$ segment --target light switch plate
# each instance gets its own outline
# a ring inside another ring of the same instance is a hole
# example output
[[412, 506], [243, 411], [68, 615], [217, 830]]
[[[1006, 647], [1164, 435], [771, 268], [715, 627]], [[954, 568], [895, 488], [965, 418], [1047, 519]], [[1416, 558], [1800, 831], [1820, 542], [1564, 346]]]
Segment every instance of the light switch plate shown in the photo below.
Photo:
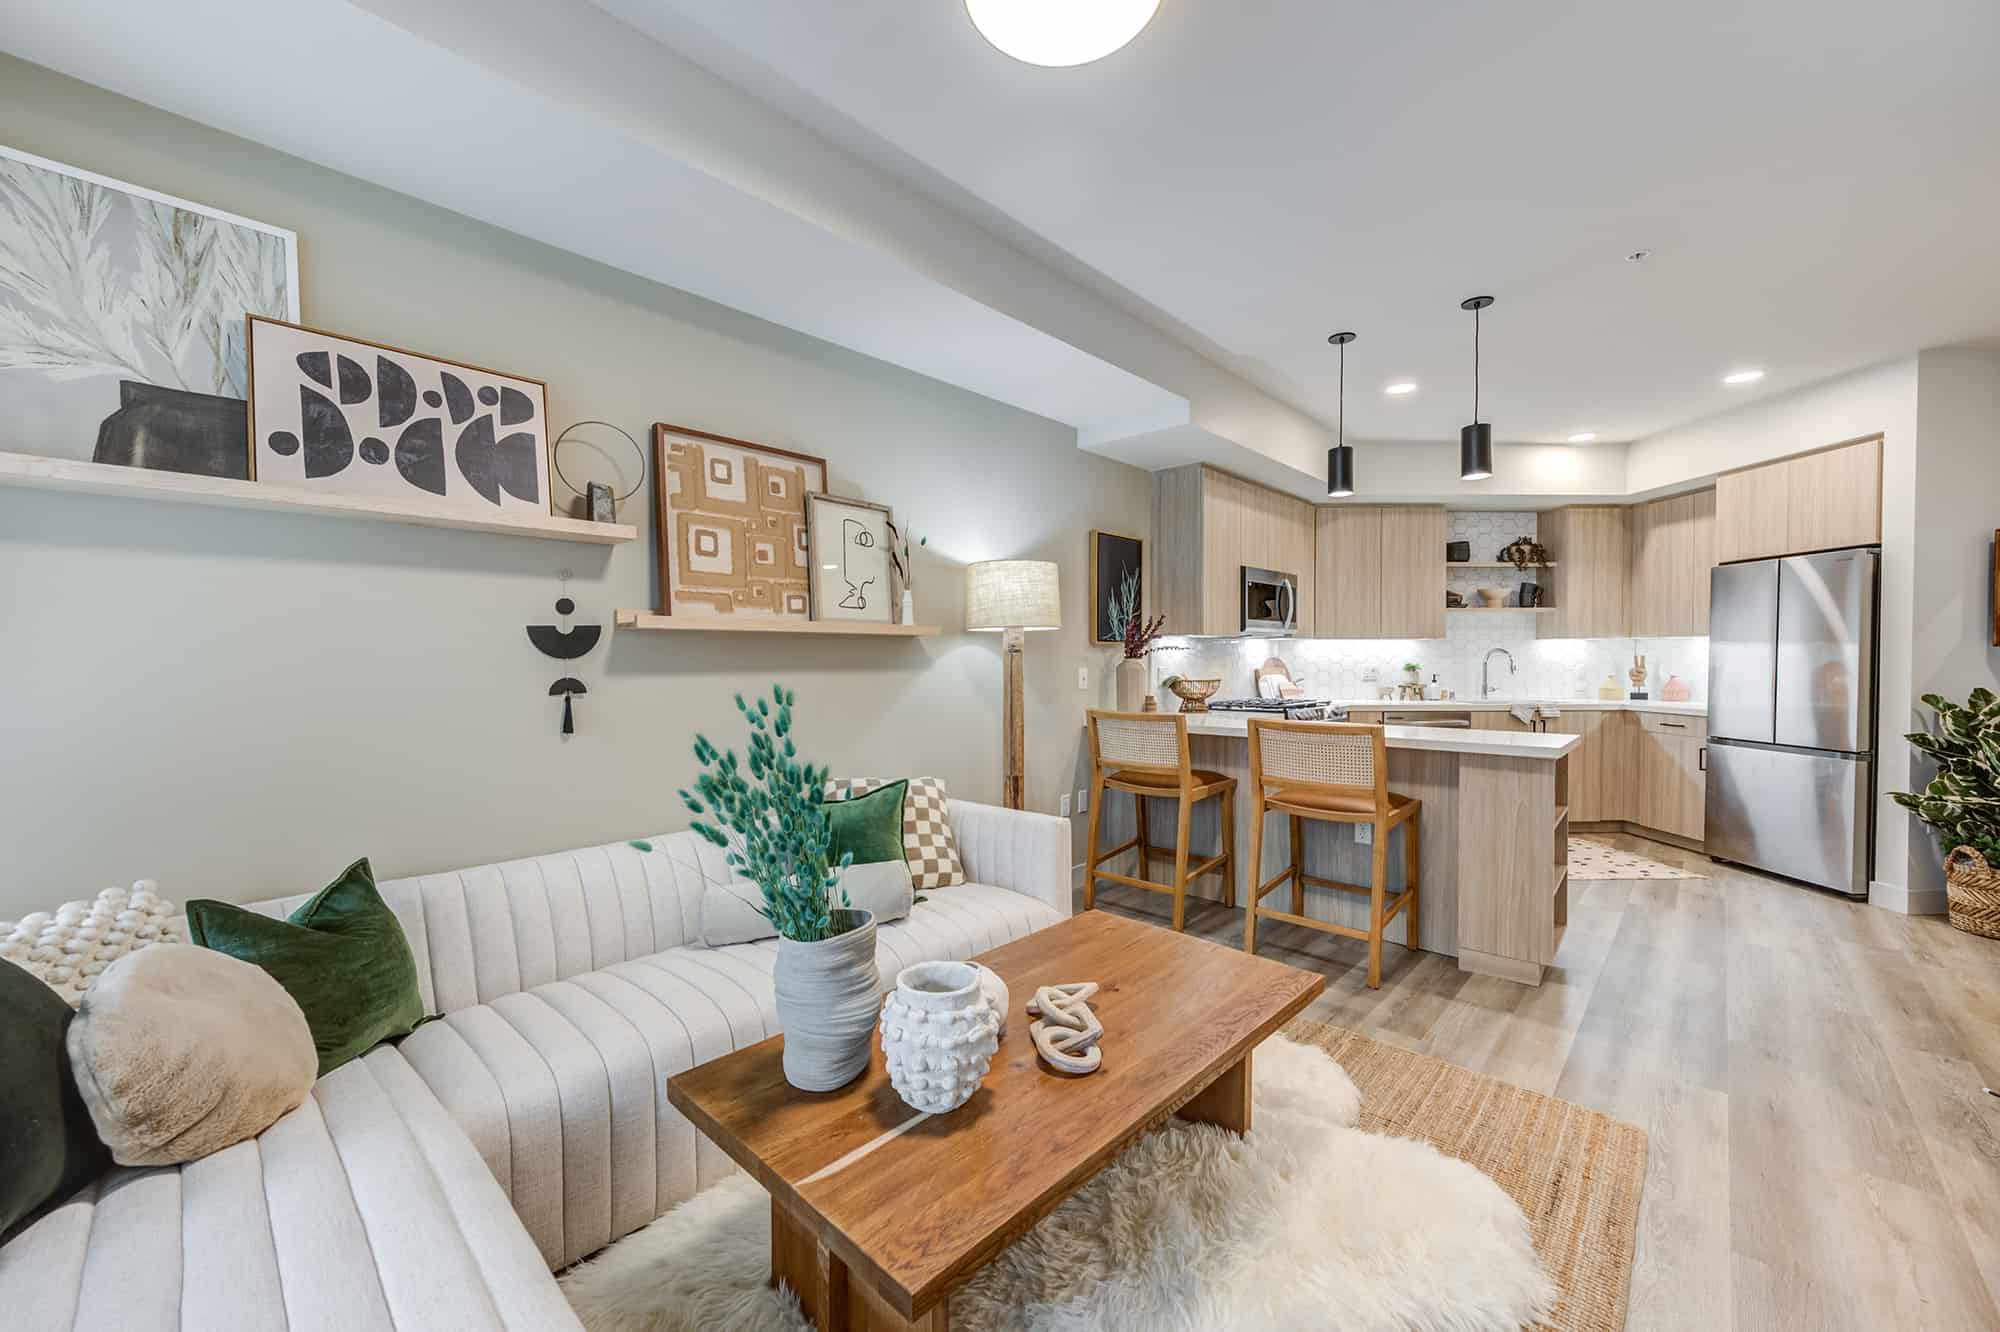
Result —
[[1089, 805], [1089, 795], [1088, 788], [1081, 788], [1076, 792], [1075, 805], [1076, 809], [1079, 814], [1087, 812]]
[[1065, 817], [1069, 817], [1071, 812], [1071, 798], [1067, 792], [1060, 797], [1058, 812], [1059, 816]]
[[1087, 690], [1089, 687], [1089, 673], [1087, 667], [1079, 667], [1077, 671], [1077, 687], [1081, 690]]
[[1354, 827], [1356, 844], [1363, 846], [1372, 845], [1373, 826], [1368, 824], [1355, 824]]
[[1362, 670], [1361, 679], [1364, 683], [1375, 683], [1379, 681], [1379, 668], [1369, 665]]

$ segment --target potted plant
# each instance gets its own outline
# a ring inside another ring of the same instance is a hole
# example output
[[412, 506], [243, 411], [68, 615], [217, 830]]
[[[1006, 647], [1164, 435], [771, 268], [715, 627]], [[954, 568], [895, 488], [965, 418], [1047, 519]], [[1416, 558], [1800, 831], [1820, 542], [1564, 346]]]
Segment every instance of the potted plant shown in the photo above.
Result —
[[1113, 631], [1122, 641], [1122, 658], [1117, 668], [1117, 706], [1120, 711], [1155, 711], [1156, 703], [1146, 684], [1147, 669], [1144, 662], [1153, 652], [1167, 650], [1156, 642], [1164, 628], [1164, 614], [1148, 618], [1143, 614], [1139, 575], [1133, 570], [1122, 577], [1119, 590], [1107, 600], [1108, 618]]
[[1894, 792], [1892, 798], [1935, 830], [1946, 857], [1949, 920], [1956, 928], [1986, 937], [2000, 938], [2000, 831], [2000, 700], [1990, 689], [1974, 688], [1963, 708], [1934, 693], [1922, 697], [1935, 714], [1935, 731], [1907, 734], [1908, 741], [1937, 764], [1937, 773], [1921, 792]]
[[788, 1083], [804, 1091], [830, 1091], [852, 1081], [867, 1067], [881, 990], [876, 960], [876, 926], [871, 912], [853, 909], [840, 882], [850, 857], [829, 864], [830, 828], [822, 804], [828, 771], [800, 761], [792, 734], [794, 693], [774, 684], [770, 697], [751, 704], [738, 694], [735, 703], [751, 729], [747, 763], [698, 734], [693, 751], [702, 768], [692, 792], [680, 790], [681, 799], [697, 817], [691, 826], [706, 840], [726, 851], [726, 864], [755, 883], [763, 897], [759, 910], [778, 932], [780, 942], [774, 968], [777, 1011], [786, 1036], [782, 1064]]

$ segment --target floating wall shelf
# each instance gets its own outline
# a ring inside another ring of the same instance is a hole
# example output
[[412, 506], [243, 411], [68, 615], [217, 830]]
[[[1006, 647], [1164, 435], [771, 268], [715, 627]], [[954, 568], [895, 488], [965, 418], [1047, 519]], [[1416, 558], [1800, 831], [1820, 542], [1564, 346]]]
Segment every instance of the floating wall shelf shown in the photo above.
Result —
[[632, 541], [638, 536], [636, 527], [541, 515], [519, 516], [443, 510], [414, 501], [311, 492], [274, 484], [79, 461], [0, 451], [0, 485], [306, 514], [605, 545]]
[[622, 629], [708, 633], [751, 633], [828, 636], [915, 638], [936, 636], [942, 632], [941, 626], [932, 625], [883, 624], [853, 621], [810, 621], [768, 617], [678, 616], [633, 609], [619, 609], [613, 614], [616, 627]]
[[1469, 606], [1467, 607], [1446, 607], [1446, 614], [1477, 613], [1519, 613], [1523, 612], [1539, 614], [1552, 612], [1557, 608], [1548, 606], [1533, 607], [1507, 606], [1497, 607]]
[[[1458, 569], [1516, 570], [1518, 566], [1504, 562], [1447, 562], [1445, 566], [1447, 572]], [[1539, 572], [1545, 569], [1556, 567], [1556, 563], [1552, 561], [1547, 565], [1531, 565], [1519, 571], [1524, 573]]]

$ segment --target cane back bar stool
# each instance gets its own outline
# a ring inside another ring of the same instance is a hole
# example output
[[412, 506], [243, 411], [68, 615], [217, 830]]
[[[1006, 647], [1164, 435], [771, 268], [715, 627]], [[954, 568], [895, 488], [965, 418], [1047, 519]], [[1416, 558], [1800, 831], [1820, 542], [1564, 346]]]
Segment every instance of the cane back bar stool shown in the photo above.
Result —
[[[1384, 730], [1378, 726], [1252, 719], [1249, 724], [1250, 807], [1249, 872], [1251, 885], [1244, 935], [1244, 951], [1255, 952], [1259, 916], [1368, 942], [1368, 987], [1380, 988], [1383, 929], [1400, 912], [1406, 913], [1406, 946], [1414, 952], [1418, 946], [1421, 801], [1388, 791]], [[1366, 887], [1305, 874], [1302, 819], [1373, 826], [1372, 883]], [[1369, 897], [1369, 924], [1366, 930], [1305, 916], [1305, 889], [1308, 885]], [[1264, 816], [1273, 811], [1286, 815], [1289, 826], [1290, 864], [1266, 882], [1260, 882]], [[1389, 832], [1403, 826], [1405, 889], [1393, 901], [1384, 904]], [[1263, 897], [1288, 879], [1292, 887], [1289, 913], [1260, 905]]]
[[[1191, 767], [1186, 717], [1177, 714], [1088, 711], [1092, 772], [1092, 809], [1088, 835], [1084, 892], [1084, 909], [1092, 909], [1097, 879], [1172, 895], [1174, 931], [1184, 930], [1187, 885], [1212, 871], [1221, 874], [1224, 906], [1234, 906], [1233, 843], [1233, 809], [1236, 780], [1219, 773]], [[1134, 838], [1106, 851], [1098, 847], [1105, 790], [1125, 791], [1135, 796], [1136, 830]], [[1194, 804], [1212, 796], [1220, 799], [1219, 853], [1190, 866], [1190, 822]], [[1151, 844], [1147, 806], [1148, 797], [1178, 799], [1176, 842], [1171, 850]], [[1137, 848], [1139, 878], [1099, 869], [1105, 861]], [[1170, 885], [1151, 880], [1151, 859], [1171, 855], [1174, 868]]]

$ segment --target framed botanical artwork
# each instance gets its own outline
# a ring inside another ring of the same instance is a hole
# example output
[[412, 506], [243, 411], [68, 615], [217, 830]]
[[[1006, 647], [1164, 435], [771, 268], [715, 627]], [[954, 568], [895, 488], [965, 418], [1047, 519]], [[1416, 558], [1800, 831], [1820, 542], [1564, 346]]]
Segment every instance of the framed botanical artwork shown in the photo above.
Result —
[[655, 538], [661, 614], [811, 619], [810, 563], [806, 521], [807, 496], [826, 489], [826, 464], [821, 458], [660, 422], [654, 426]]
[[1093, 611], [1090, 621], [1091, 643], [1098, 645], [1118, 645], [1124, 642], [1118, 628], [1129, 600], [1131, 613], [1138, 613], [1144, 604], [1143, 569], [1143, 539], [1094, 530], [1090, 534], [1090, 586], [1092, 590]]
[[254, 315], [248, 321], [251, 372], [249, 435], [252, 479], [309, 490], [394, 499], [428, 498], [448, 510], [487, 513], [510, 510], [543, 514], [551, 511], [546, 389], [542, 382]]
[[248, 370], [245, 315], [299, 319], [298, 239], [293, 232], [0, 145], [0, 402], [5, 402], [11, 448], [30, 440], [35, 451], [62, 458], [242, 479], [249, 475], [244, 441]]
[[854, 499], [812, 494], [807, 497], [807, 522], [811, 572], [811, 619], [818, 621], [859, 621], [889, 624], [893, 618], [890, 549], [890, 508]]

